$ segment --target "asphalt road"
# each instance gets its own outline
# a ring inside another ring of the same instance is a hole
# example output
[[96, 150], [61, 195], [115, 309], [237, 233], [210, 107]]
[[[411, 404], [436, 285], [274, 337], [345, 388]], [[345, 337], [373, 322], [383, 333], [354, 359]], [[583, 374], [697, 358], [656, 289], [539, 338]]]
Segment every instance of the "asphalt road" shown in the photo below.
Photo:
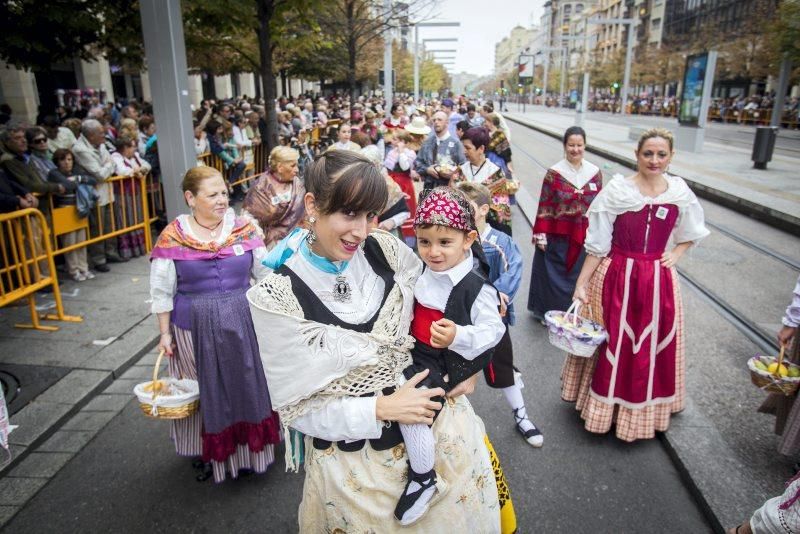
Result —
[[[756, 127], [752, 125], [729, 123], [711, 122], [707, 124], [705, 136], [706, 140], [724, 145], [729, 144], [741, 148], [751, 149], [753, 145]], [[587, 119], [598, 120], [609, 123], [629, 126], [633, 125], [645, 127], [659, 126], [674, 129], [678, 126], [677, 119], [640, 115], [623, 115], [597, 111], [587, 113]], [[781, 128], [776, 141], [775, 154], [790, 156], [800, 156], [800, 131]], [[540, 106], [535, 106], [535, 112], [543, 111], [572, 116], [576, 115], [574, 110], [547, 108]], [[506, 105], [508, 110], [513, 112], [523, 109], [514, 103], [510, 103]], [[526, 106], [527, 111], [531, 110], [530, 106]]]
[[[526, 385], [523, 391], [531, 415], [544, 432], [545, 444], [541, 450], [530, 448], [516, 432], [511, 414], [499, 392], [482, 385], [470, 399], [484, 421], [507, 474], [517, 512], [520, 533], [600, 532], [605, 533], [703, 533], [712, 530], [658, 440], [626, 444], [609, 435], [599, 436], [586, 433], [573, 406], [559, 400], [559, 374], [564, 355], [548, 343], [545, 329], [533, 320], [525, 309], [532, 251], [525, 222], [516, 210], [514, 224], [521, 236], [518, 240], [525, 257], [526, 268], [518, 302], [518, 324], [511, 329], [518, 363]], [[219, 484], [196, 482], [188, 460], [173, 455], [166, 423], [145, 419], [133, 401], [115, 418], [23, 508], [4, 530], [13, 533], [72, 532], [293, 532], [297, 530], [296, 513], [302, 490], [302, 474], [285, 473], [281, 462], [273, 466], [267, 474]], [[282, 461], [282, 449], [275, 455]]]

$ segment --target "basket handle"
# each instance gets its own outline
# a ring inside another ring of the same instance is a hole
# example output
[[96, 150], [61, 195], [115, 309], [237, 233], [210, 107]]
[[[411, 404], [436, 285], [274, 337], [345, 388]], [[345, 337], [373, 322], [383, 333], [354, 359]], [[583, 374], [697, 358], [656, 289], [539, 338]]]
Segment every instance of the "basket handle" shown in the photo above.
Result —
[[577, 320], [581, 304], [581, 301], [576, 298], [565, 312], [564, 314], [567, 318], [571, 313], [573, 317], [573, 326], [577, 326]]
[[778, 357], [776, 369], [774, 374], [779, 377], [780, 375], [779, 370], [781, 365], [784, 358], [785, 346], [786, 345], [782, 344], [781, 345]]
[[152, 399], [154, 402], [158, 394], [157, 381], [160, 367], [163, 357], [165, 354], [165, 349], [161, 348], [154, 367], [152, 385]]

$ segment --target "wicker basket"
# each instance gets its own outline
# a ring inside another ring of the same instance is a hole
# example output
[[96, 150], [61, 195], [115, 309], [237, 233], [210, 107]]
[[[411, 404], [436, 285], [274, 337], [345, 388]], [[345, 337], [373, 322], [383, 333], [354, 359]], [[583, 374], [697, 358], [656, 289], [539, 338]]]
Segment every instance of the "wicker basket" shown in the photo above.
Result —
[[[196, 413], [199, 409], [199, 384], [196, 380], [167, 378], [159, 380], [158, 376], [161, 363], [165, 352], [160, 350], [153, 373], [153, 381], [137, 384], [134, 389], [134, 393], [138, 398], [141, 410], [146, 416], [157, 419], [173, 420], [186, 418]], [[188, 392], [168, 396], [160, 395], [160, 390], [171, 385], [179, 387]]]
[[607, 338], [605, 329], [599, 324], [590, 320], [578, 316], [581, 301], [575, 300], [565, 312], [553, 310], [545, 313], [545, 321], [548, 328], [549, 340], [552, 345], [573, 355], [583, 357], [591, 357], [597, 349]]
[[758, 369], [755, 365], [756, 360], [759, 360], [767, 366], [777, 361], [779, 365], [783, 364], [790, 368], [800, 368], [800, 366], [790, 362], [783, 362], [784, 356], [785, 346], [781, 346], [778, 358], [766, 356], [754, 356], [748, 360], [748, 366], [750, 373], [752, 383], [761, 389], [771, 393], [781, 394], [788, 396], [795, 394], [800, 386], [800, 377], [782, 377], [776, 373], [774, 374]]

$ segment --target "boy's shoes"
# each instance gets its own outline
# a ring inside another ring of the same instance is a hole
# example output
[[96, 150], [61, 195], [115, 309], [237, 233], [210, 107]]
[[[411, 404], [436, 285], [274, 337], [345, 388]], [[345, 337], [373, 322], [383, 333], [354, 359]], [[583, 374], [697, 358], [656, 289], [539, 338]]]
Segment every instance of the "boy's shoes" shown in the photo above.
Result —
[[543, 446], [543, 435], [535, 425], [529, 420], [524, 408], [513, 409], [513, 413], [517, 429], [529, 444], [534, 447], [539, 448]]
[[432, 505], [448, 492], [448, 487], [446, 481], [437, 475], [434, 469], [426, 473], [420, 474], [414, 472], [409, 466], [407, 483], [403, 493], [399, 500], [394, 513], [396, 519], [400, 522], [401, 526], [408, 526], [420, 520]]
[[97, 264], [94, 266], [94, 270], [98, 272], [105, 273], [110, 271], [110, 267], [105, 263], [101, 263], [103, 264]]

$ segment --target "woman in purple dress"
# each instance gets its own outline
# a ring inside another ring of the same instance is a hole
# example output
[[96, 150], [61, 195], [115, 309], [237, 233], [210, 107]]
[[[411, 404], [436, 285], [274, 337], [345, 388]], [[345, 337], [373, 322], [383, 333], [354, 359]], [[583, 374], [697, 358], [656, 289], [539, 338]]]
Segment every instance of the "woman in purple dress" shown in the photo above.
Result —
[[198, 167], [188, 170], [181, 185], [192, 214], [179, 216], [163, 230], [152, 253], [151, 276], [152, 311], [157, 315], [161, 336], [158, 348], [170, 355], [169, 368], [172, 377], [198, 380], [200, 390], [200, 412], [190, 417], [174, 421], [171, 433], [178, 455], [203, 458], [194, 464], [203, 470], [197, 480], [205, 480], [213, 474], [215, 482], [225, 481], [226, 473], [235, 479], [241, 469], [263, 473], [274, 460], [274, 444], [280, 441], [278, 417], [272, 408], [245, 292], [250, 286], [251, 278], [258, 280], [268, 273], [261, 263], [266, 251], [261, 233], [250, 221], [237, 217], [229, 206], [228, 191], [224, 180], [218, 171], [209, 167]]

